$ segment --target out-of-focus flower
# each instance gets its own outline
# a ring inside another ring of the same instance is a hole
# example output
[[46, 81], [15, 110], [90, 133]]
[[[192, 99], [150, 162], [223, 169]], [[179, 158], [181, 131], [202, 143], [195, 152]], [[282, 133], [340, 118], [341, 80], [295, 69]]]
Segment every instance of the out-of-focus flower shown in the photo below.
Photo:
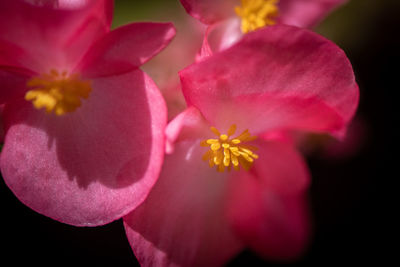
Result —
[[293, 130], [301, 130], [311, 132], [325, 132], [335, 136], [342, 136], [357, 107], [359, 92], [350, 63], [343, 52], [331, 42], [309, 31], [290, 26], [280, 25], [251, 32], [235, 45], [192, 65], [180, 72], [184, 95], [189, 107], [167, 126], [168, 152], [158, 181], [144, 203], [124, 218], [127, 235], [133, 250], [142, 266], [214, 266], [223, 264], [247, 245], [263, 256], [277, 260], [289, 260], [301, 255], [307, 244], [310, 232], [307, 199], [309, 174], [305, 163], [291, 142], [285, 142], [284, 133]]
[[237, 41], [246, 33], [268, 26], [276, 24], [284, 24], [291, 25], [303, 28], [312, 28], [333, 10], [348, 0], [214, 0], [181, 0], [182, 5], [184, 6], [188, 13], [202, 22], [210, 26], [206, 34], [212, 51], [218, 51], [227, 48]]
[[154, 83], [139, 67], [166, 46], [176, 32], [171, 24], [151, 23], [134, 23], [110, 31], [113, 8], [113, 1], [16, 1], [0, 0], [0, 104], [4, 104], [2, 114], [5, 133], [4, 147], [1, 152], [0, 165], [2, 174], [7, 185], [21, 201], [34, 210], [59, 221], [70, 224], [91, 226], [105, 224], [126, 214], [142, 202], [157, 179], [164, 155], [164, 130], [166, 122], [166, 110], [164, 102]]
[[159, 19], [173, 22], [177, 30], [177, 35], [165, 49], [150, 61], [143, 65], [142, 69], [151, 76], [161, 91], [167, 104], [169, 121], [186, 108], [186, 104], [182, 92], [178, 72], [185, 67], [193, 63], [197, 53], [202, 44], [205, 27], [201, 22], [187, 15], [184, 9], [177, 3], [177, 7], [168, 11], [162, 8], [162, 12], [156, 12], [156, 15]]

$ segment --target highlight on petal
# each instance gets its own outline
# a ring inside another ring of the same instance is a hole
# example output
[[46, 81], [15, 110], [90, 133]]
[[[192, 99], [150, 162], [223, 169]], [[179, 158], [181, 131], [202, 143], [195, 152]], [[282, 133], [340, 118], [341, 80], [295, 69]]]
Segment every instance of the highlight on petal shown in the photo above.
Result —
[[[45, 71], [59, 66], [68, 67], [72, 67], [84, 53], [92, 42], [109, 31], [112, 11], [112, 0], [64, 1], [27, 1], [17, 0], [15, 1], [0, 1], [0, 51], [4, 49], [5, 53], [9, 54], [8, 49], [1, 46], [3, 42], [8, 42], [16, 46], [33, 60], [25, 61], [23, 67], [30, 69], [37, 72]], [[21, 63], [16, 57], [16, 59], [12, 66], [19, 66], [14, 64]], [[10, 57], [18, 56], [18, 54], [11, 53]]]
[[315, 26], [327, 16], [331, 12], [336, 8], [343, 4], [347, 2], [347, 0], [281, 0], [279, 3], [280, 15], [278, 18], [278, 22], [281, 23], [300, 27], [305, 28], [310, 28]]
[[233, 18], [217, 24], [213, 28], [209, 33], [208, 40], [213, 51], [217, 52], [227, 48], [231, 46], [242, 38], [243, 34], [240, 29], [240, 20], [236, 18]]
[[76, 69], [82, 72], [88, 77], [96, 77], [117, 74], [129, 71], [142, 65], [163, 49], [171, 40], [175, 34], [175, 29], [171, 23], [133, 23], [118, 28], [112, 31], [94, 44], [89, 50], [82, 60], [80, 65]]
[[170, 154], [173, 152], [175, 143], [183, 140], [188, 141], [188, 140], [192, 141], [197, 139], [202, 138], [208, 134], [208, 125], [204, 118], [197, 109], [193, 107], [190, 107], [185, 110], [176, 116], [172, 121], [168, 123], [165, 133], [166, 137], [166, 153]]
[[198, 63], [192, 65], [180, 72], [183, 91], [188, 104], [198, 108], [211, 125], [222, 128], [227, 128], [235, 122], [239, 128], [248, 129], [254, 134], [272, 130], [297, 129], [326, 132], [337, 134], [344, 130], [347, 124], [353, 116], [358, 103], [359, 92], [350, 63], [341, 49], [331, 42], [320, 36], [310, 31], [290, 26], [279, 25], [270, 27], [247, 34], [242, 40], [230, 48], [214, 55]]
[[238, 0], [180, 0], [183, 6], [186, 10], [188, 14], [189, 14], [195, 18], [206, 24], [212, 24], [235, 15], [234, 8], [237, 4]]
[[133, 251], [141, 266], [221, 266], [242, 249], [242, 245], [231, 232], [225, 213], [226, 201], [226, 183], [232, 177], [216, 172], [201, 161], [202, 150], [199, 145], [200, 140], [178, 142], [173, 153], [166, 156], [161, 174], [156, 184], [143, 204], [123, 218], [127, 236]]
[[214, 24], [208, 27], [205, 33], [203, 43], [199, 54], [197, 55], [196, 62], [201, 60], [211, 55], [216, 52], [220, 51], [227, 48], [231, 46], [242, 38], [243, 34], [240, 29], [240, 20], [237, 18], [231, 18]]
[[34, 108], [30, 103], [22, 99], [18, 102], [7, 103], [3, 112], [4, 124], [7, 132], [3, 149], [0, 158], [1, 171], [7, 185], [22, 202], [37, 212], [62, 222], [78, 226], [94, 226], [108, 223], [125, 215], [141, 203], [146, 197], [158, 177], [164, 155], [164, 133], [166, 121], [166, 107], [161, 95], [153, 82], [140, 69], [123, 75], [93, 79], [93, 92], [77, 111], [61, 116], [56, 116]]
[[309, 213], [306, 200], [306, 192], [309, 176], [303, 161], [288, 145], [266, 142], [262, 148], [259, 161], [254, 164], [254, 171], [239, 174], [230, 181], [230, 200], [228, 214], [232, 227], [244, 243], [267, 259], [287, 261], [300, 257], [306, 250], [310, 235]]

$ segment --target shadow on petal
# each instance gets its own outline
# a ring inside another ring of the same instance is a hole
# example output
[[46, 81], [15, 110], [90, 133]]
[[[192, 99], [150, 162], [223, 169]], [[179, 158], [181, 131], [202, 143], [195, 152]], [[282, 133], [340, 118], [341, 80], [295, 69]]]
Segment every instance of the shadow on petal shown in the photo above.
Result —
[[91, 95], [75, 112], [60, 116], [46, 113], [42, 110], [37, 110], [28, 102], [23, 100], [5, 105], [4, 120], [6, 132], [5, 144], [1, 156], [1, 169], [6, 182], [20, 200], [38, 212], [65, 222], [77, 225], [100, 224], [120, 217], [142, 202], [156, 180], [162, 162], [164, 145], [163, 133], [166, 120], [165, 105], [153, 82], [140, 69], [123, 75], [100, 78], [93, 81], [93, 89]]

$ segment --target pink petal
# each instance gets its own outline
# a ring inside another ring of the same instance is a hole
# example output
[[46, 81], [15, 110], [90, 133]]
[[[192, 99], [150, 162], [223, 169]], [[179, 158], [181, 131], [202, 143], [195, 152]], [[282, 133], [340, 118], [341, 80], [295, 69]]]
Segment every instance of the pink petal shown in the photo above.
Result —
[[173, 152], [175, 143], [182, 141], [192, 141], [203, 138], [210, 134], [209, 126], [200, 113], [195, 107], [190, 107], [185, 110], [176, 116], [172, 121], [168, 123], [165, 133], [166, 137], [166, 153], [170, 154]]
[[226, 181], [231, 178], [225, 173], [218, 173], [215, 169], [211, 169], [201, 158], [203, 152], [199, 144], [200, 140], [195, 141], [177, 142], [174, 153], [166, 156], [160, 178], [144, 203], [123, 219], [124, 220], [127, 236], [136, 257], [142, 266], [221, 266], [241, 249], [241, 245], [231, 232], [225, 214]]
[[65, 223], [80, 226], [92, 226], [106, 224], [128, 213], [143, 201], [158, 177], [163, 158], [164, 148], [164, 130], [166, 122], [166, 109], [164, 101], [154, 83], [140, 69], [123, 75], [93, 79], [93, 89], [88, 99], [75, 112], [60, 116], [46, 114], [43, 110], [37, 110], [27, 101], [8, 103], [5, 108], [3, 116], [6, 129], [5, 144], [2, 151], [0, 161], [2, 174], [8, 186], [20, 200], [35, 211]]
[[0, 143], [1, 145], [4, 141], [4, 137], [5, 135], [3, 122], [2, 117], [3, 110], [4, 106], [2, 105], [0, 105]]
[[259, 156], [252, 167], [257, 176], [260, 176], [264, 187], [281, 195], [294, 194], [301, 192], [308, 188], [310, 182], [307, 167], [302, 157], [294, 148], [293, 144], [287, 142], [258, 140], [253, 144], [259, 148], [256, 152]]
[[341, 49], [331, 42], [312, 32], [289, 26], [280, 25], [270, 27], [247, 34], [240, 42], [228, 49], [214, 55], [203, 61], [192, 65], [180, 72], [183, 91], [188, 104], [196, 106], [210, 123], [218, 128], [227, 129], [234, 123], [243, 129], [249, 128], [255, 135], [268, 130], [299, 129], [317, 131], [325, 131], [335, 134], [344, 130], [347, 124], [352, 117], [357, 106], [359, 92], [350, 63]]
[[209, 33], [208, 39], [213, 51], [216, 52], [228, 48], [238, 41], [244, 36], [240, 28], [240, 18], [232, 18], [211, 26], [213, 29]]
[[0, 40], [0, 68], [11, 68], [9, 67], [18, 68], [24, 68], [25, 65], [28, 66], [35, 64], [34, 59], [23, 49], [17, 45], [5, 40]]
[[197, 62], [201, 61], [206, 58], [212, 55], [213, 53], [213, 52], [206, 36], [208, 35], [208, 32], [210, 28], [209, 27], [206, 31], [205, 37], [203, 41], [202, 45], [200, 49], [197, 53], [195, 58], [195, 62]]
[[[22, 52], [30, 56], [32, 60], [25, 61], [23, 66], [34, 71], [39, 72], [47, 71], [52, 68], [63, 68], [67, 69], [76, 64], [79, 59], [87, 49], [92, 42], [107, 32], [110, 26], [112, 9], [112, 1], [108, 0], [94, 1], [96, 0], [83, 1], [79, 0], [71, 1], [51, 1], [39, 4], [35, 0], [33, 4], [28, 1], [0, 1], [0, 50], [5, 49], [1, 47], [4, 42], [9, 42], [19, 47]], [[18, 66], [19, 60], [18, 54], [14, 55], [15, 50], [9, 53], [10, 57], [17, 56], [16, 61], [12, 66]]]
[[266, 258], [276, 260], [290, 260], [300, 256], [306, 248], [310, 233], [310, 228], [305, 193], [308, 184], [309, 176], [303, 161], [289, 145], [265, 142], [259, 153], [260, 157], [256, 160], [252, 170], [248, 173], [242, 172], [231, 180], [230, 189], [230, 202], [228, 213], [236, 234], [241, 238], [244, 243]]
[[171, 23], [134, 23], [117, 28], [112, 31], [93, 45], [83, 59], [78, 69], [85, 73], [86, 76], [91, 77], [110, 75], [126, 72], [138, 67], [150, 59], [165, 47], [175, 35], [175, 29]]
[[306, 28], [314, 27], [321, 21], [331, 12], [340, 5], [344, 4], [348, 0], [281, 0], [279, 3], [280, 15], [278, 21], [280, 23]]
[[235, 15], [234, 8], [237, 5], [239, 5], [239, 1], [235, 0], [180, 0], [182, 4], [188, 13], [195, 18], [206, 24], [212, 24]]
[[212, 25], [207, 28], [204, 38], [202, 46], [200, 52], [197, 56], [196, 61], [200, 61], [216, 52], [229, 48], [231, 46], [242, 38], [243, 34], [240, 29], [240, 20], [237, 18], [229, 18], [231, 19], [224, 20], [218, 23]]
[[29, 71], [22, 69], [9, 67], [5, 68], [0, 66], [0, 82], [1, 86], [0, 95], [0, 104], [2, 104], [13, 99], [17, 97], [23, 97], [26, 91], [26, 83], [30, 75]]

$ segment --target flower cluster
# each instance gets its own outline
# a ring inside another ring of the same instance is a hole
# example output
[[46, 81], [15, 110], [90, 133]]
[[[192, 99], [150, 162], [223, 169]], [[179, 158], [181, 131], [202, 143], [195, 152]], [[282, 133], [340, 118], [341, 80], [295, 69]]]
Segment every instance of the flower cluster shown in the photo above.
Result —
[[[310, 177], [305, 161], [288, 135], [297, 132], [326, 133], [342, 139], [357, 108], [359, 93], [351, 65], [343, 51], [332, 42], [306, 28], [312, 27], [344, 0], [218, 0], [180, 0], [188, 13], [205, 24], [203, 43], [192, 63], [179, 71], [180, 88], [186, 102], [180, 113], [168, 122], [165, 100], [154, 82], [140, 67], [167, 46], [176, 33], [171, 23], [133, 23], [111, 30], [113, 2], [109, 0], [8, 1], [0, 0], [0, 99], [3, 146], [0, 157], [1, 173], [7, 185], [22, 202], [37, 212], [61, 222], [77, 226], [98, 226], [122, 218], [132, 249], [142, 266], [220, 266], [247, 246], [263, 257], [275, 260], [295, 259], [305, 251], [310, 237], [310, 212], [307, 200]], [[161, 62], [166, 70], [171, 62]]]

